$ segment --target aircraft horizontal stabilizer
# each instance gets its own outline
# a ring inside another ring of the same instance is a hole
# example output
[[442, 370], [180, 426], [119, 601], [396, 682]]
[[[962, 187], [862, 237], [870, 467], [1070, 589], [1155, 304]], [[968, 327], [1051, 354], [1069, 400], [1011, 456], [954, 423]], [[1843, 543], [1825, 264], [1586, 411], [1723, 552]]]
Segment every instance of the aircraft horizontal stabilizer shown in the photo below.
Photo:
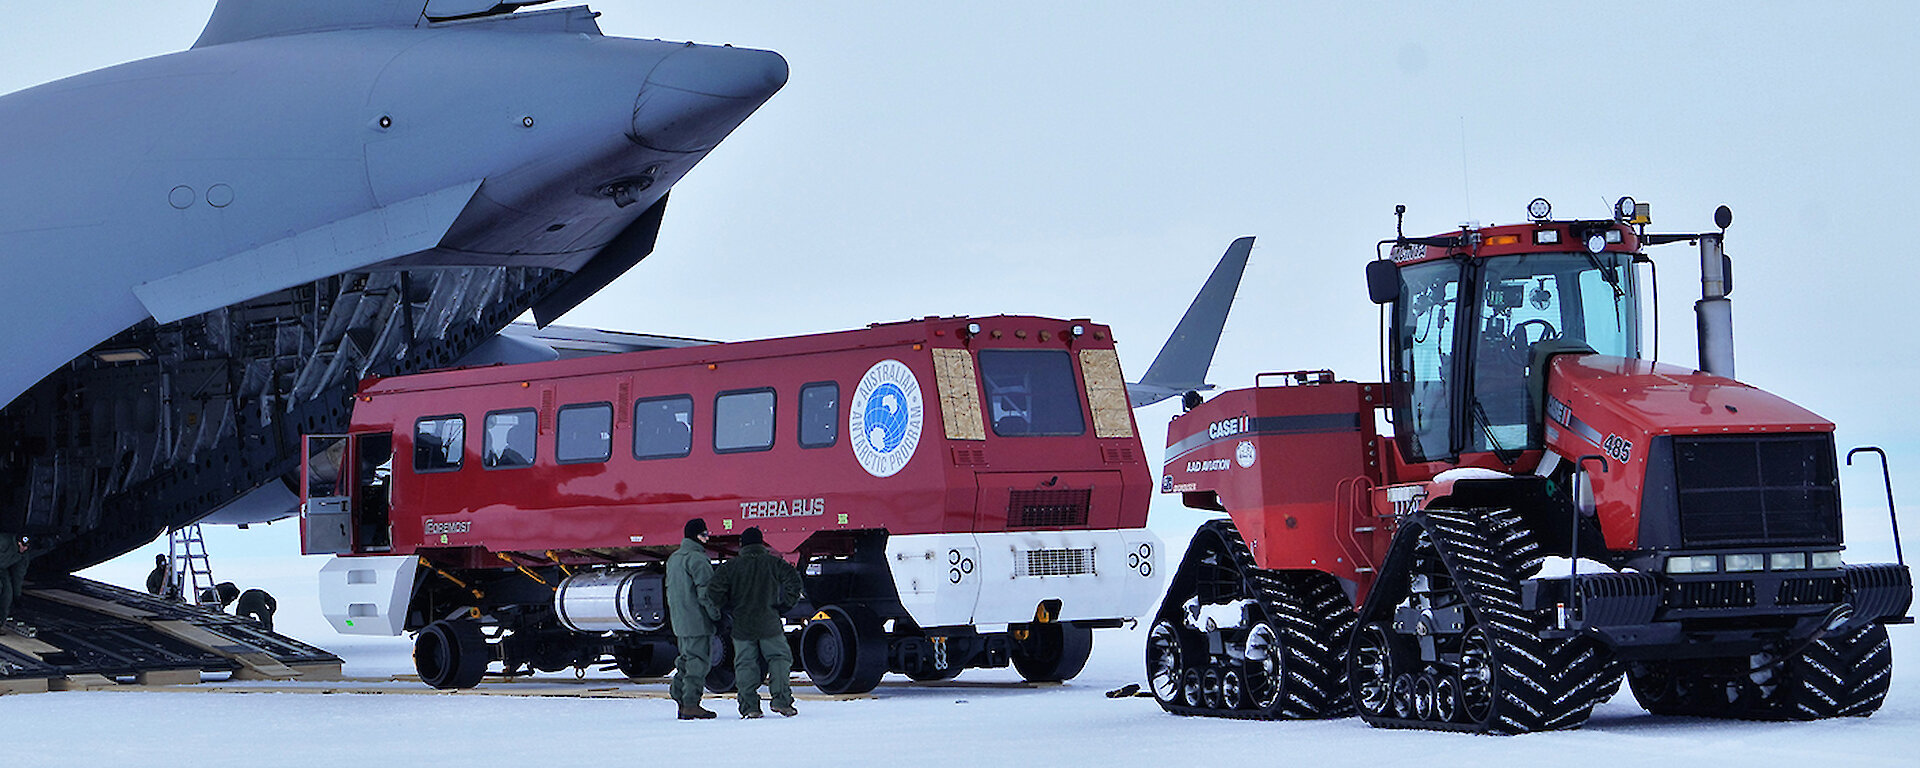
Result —
[[1205, 380], [1254, 242], [1254, 237], [1242, 237], [1232, 243], [1140, 381], [1127, 384], [1131, 407], [1139, 408], [1189, 391], [1212, 389]]
[[156, 321], [166, 324], [271, 292], [432, 248], [439, 244], [481, 185], [478, 180], [374, 209], [134, 287], [133, 292]]

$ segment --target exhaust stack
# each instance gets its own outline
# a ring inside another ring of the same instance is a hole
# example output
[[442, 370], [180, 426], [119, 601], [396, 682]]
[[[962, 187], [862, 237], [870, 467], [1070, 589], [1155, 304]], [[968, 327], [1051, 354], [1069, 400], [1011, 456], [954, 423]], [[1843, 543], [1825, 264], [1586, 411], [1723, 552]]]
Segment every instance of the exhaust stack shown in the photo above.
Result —
[[1722, 232], [1700, 234], [1702, 298], [1696, 303], [1699, 366], [1705, 372], [1732, 379], [1735, 374], [1731, 300], [1727, 297], [1733, 289], [1731, 260], [1724, 254], [1724, 231], [1733, 219], [1730, 209], [1723, 205], [1715, 211], [1715, 222]]

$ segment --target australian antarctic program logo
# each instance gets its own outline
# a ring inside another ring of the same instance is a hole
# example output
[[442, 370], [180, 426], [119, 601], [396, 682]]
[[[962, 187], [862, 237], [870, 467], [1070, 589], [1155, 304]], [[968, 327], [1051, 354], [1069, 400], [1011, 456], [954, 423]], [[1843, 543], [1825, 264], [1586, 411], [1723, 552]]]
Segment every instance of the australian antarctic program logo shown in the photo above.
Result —
[[1251, 468], [1255, 462], [1256, 458], [1256, 449], [1252, 441], [1241, 441], [1236, 448], [1236, 460], [1239, 466], [1243, 468]]
[[864, 374], [852, 396], [849, 411], [849, 436], [855, 456], [864, 469], [875, 477], [888, 477], [902, 470], [914, 453], [924, 425], [924, 408], [920, 386], [911, 369], [903, 363], [890, 359], [875, 364]]

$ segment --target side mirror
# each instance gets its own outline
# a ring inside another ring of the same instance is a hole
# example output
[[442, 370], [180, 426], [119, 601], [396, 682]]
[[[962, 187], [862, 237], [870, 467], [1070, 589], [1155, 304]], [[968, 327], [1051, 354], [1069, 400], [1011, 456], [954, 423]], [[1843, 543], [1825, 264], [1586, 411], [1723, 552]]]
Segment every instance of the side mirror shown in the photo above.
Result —
[[[1597, 503], [1593, 487], [1593, 482], [1587, 471], [1587, 466], [1590, 462], [1598, 464], [1602, 473], [1608, 471], [1608, 463], [1605, 457], [1598, 455], [1585, 455], [1576, 460], [1576, 469], [1573, 475], [1572, 501], [1577, 513], [1576, 521], [1581, 517], [1591, 517], [1597, 513]], [[1577, 522], [1574, 536], [1578, 536]]]
[[1400, 280], [1398, 263], [1385, 259], [1377, 259], [1367, 264], [1366, 277], [1370, 299], [1377, 304], [1387, 304], [1397, 299], [1400, 292]]

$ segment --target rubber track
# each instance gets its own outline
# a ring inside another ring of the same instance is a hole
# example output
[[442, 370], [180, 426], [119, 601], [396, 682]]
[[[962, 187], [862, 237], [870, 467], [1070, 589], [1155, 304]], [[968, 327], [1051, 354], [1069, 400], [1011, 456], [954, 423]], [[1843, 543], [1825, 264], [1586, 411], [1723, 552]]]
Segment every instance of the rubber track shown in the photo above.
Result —
[[[1757, 670], [1744, 658], [1708, 660], [1667, 660], [1645, 663], [1640, 667], [1675, 676], [1672, 690], [1648, 691], [1647, 671], [1636, 676], [1635, 694], [1645, 709], [1656, 714], [1758, 720], [1804, 720], [1871, 715], [1881, 707], [1890, 687], [1892, 660], [1886, 629], [1877, 623], [1841, 637], [1827, 637], [1811, 642], [1797, 657]], [[1648, 701], [1647, 694], [1664, 692], [1670, 699]]]
[[[1358, 615], [1336, 579], [1325, 573], [1272, 571], [1256, 568], [1250, 551], [1231, 521], [1217, 520], [1203, 524], [1194, 537], [1195, 544], [1218, 544], [1242, 583], [1240, 596], [1254, 600], [1264, 612], [1282, 650], [1282, 691], [1272, 706], [1264, 709], [1222, 709], [1158, 700], [1163, 709], [1177, 715], [1256, 720], [1333, 718], [1354, 713], [1346, 677], [1345, 652]], [[1193, 595], [1168, 592], [1155, 621], [1170, 619], [1182, 637], [1182, 647], [1206, 646], [1202, 634], [1180, 623], [1181, 607]], [[1183, 570], [1199, 566], [1205, 555], [1190, 552], [1182, 565]], [[1178, 573], [1171, 583], [1182, 581]]]
[[[1522, 611], [1518, 587], [1540, 562], [1538, 547], [1517, 515], [1508, 510], [1429, 510], [1412, 514], [1402, 522], [1378, 583], [1405, 583], [1421, 533], [1426, 532], [1435, 554], [1454, 582], [1471, 618], [1487, 633], [1497, 671], [1494, 707], [1487, 723], [1449, 723], [1360, 713], [1365, 721], [1378, 727], [1481, 731], [1510, 734], [1577, 727], [1584, 722], [1595, 705], [1618, 690], [1619, 672], [1602, 647], [1589, 639], [1543, 640], [1538, 633], [1548, 625], [1544, 613]], [[1400, 600], [1369, 600], [1362, 621], [1391, 621], [1392, 609]]]
[[1884, 626], [1874, 624], [1840, 638], [1823, 638], [1816, 641], [1786, 666], [1792, 683], [1780, 686], [1784, 696], [1783, 716], [1793, 719], [1815, 719], [1849, 716], [1866, 717], [1879, 709], [1889, 691], [1892, 667], [1890, 643]]

